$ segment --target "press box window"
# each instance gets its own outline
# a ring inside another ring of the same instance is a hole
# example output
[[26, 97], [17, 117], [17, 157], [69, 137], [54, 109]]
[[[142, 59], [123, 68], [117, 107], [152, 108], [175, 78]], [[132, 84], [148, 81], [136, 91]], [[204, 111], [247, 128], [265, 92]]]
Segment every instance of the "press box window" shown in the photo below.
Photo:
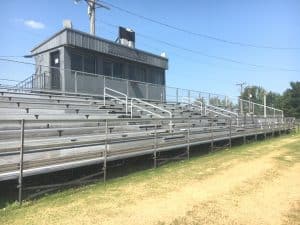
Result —
[[114, 63], [113, 66], [113, 76], [116, 77], [120, 78], [124, 78], [124, 69], [123, 69], [124, 67], [122, 63]]
[[103, 72], [105, 76], [112, 76], [112, 63], [110, 62], [104, 61], [103, 64]]
[[80, 55], [75, 54], [71, 54], [71, 69], [77, 71], [82, 71], [83, 67], [83, 57]]
[[95, 61], [96, 61], [94, 56], [85, 56], [84, 59], [84, 72], [91, 73], [95, 73]]

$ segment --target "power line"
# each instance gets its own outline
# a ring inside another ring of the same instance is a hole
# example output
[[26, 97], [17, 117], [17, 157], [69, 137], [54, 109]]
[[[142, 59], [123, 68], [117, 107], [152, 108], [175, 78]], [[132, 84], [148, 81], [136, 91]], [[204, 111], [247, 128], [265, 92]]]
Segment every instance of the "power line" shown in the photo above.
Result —
[[[213, 68], [214, 68], [219, 65], [213, 63], [209, 63], [201, 61], [198, 60], [200, 59], [193, 58], [189, 56], [190, 57], [187, 57], [181, 54], [176, 51], [168, 50], [168, 53], [172, 53], [171, 54], [181, 58], [182, 59], [190, 63], [193, 61], [194, 63], [211, 66]], [[152, 50], [161, 52], [163, 50], [156, 47], [152, 46], [154, 45], [148, 45], [150, 44], [143, 41], [139, 41], [140, 44], [141, 42], [143, 46], [146, 46]], [[249, 71], [253, 72], [253, 71], [257, 72], [261, 72], [260, 71], [254, 68], [250, 69], [246, 68], [240, 68], [239, 70], [245, 71]], [[112, 29], [103, 28], [103, 27], [101, 28], [107, 30], [105, 31], [112, 35], [115, 35], [115, 32], [112, 31]], [[104, 24], [104, 25], [112, 27], [112, 26], [116, 27], [113, 25], [108, 25], [108, 23], [105, 23], [101, 21], [99, 22]], [[223, 68], [230, 69], [237, 69], [237, 67], [234, 68], [232, 67], [229, 68], [223, 65], [222, 66]], [[145, 37], [139, 36], [145, 39], [149, 40], [149, 39]]]
[[[155, 38], [151, 36], [139, 33], [136, 32], [137, 35], [163, 44], [174, 48], [178, 49], [195, 54], [201, 55], [206, 57], [228, 62], [237, 64], [249, 66], [259, 68], [265, 68], [275, 70], [290, 72], [300, 72], [300, 70], [298, 69], [293, 69], [285, 68], [275, 67], [259, 64], [250, 63], [234, 59], [226, 57], [208, 54], [204, 52], [192, 49], [191, 49], [181, 46], [162, 40]], [[110, 23], [104, 22], [102, 19], [101, 22], [109, 26], [117, 27], [119, 26]]]
[[101, 1], [104, 3], [108, 5], [112, 8], [114, 8], [118, 10], [147, 21], [166, 27], [170, 29], [189, 34], [195, 36], [220, 42], [232, 45], [235, 45], [243, 47], [247, 47], [263, 49], [284, 50], [300, 50], [300, 47], [277, 47], [273, 46], [261, 45], [250, 43], [234, 41], [220, 38], [202, 33], [195, 32], [193, 31], [178, 27], [159, 21], [155, 19], [150, 18], [128, 10], [120, 7], [108, 2], [104, 1]]
[[17, 80], [7, 79], [1, 78], [0, 81], [4, 81], [15, 82], [21, 82]]
[[6, 55], [2, 56], [2, 54], [0, 57], [5, 58], [24, 58], [24, 56], [20, 56]]

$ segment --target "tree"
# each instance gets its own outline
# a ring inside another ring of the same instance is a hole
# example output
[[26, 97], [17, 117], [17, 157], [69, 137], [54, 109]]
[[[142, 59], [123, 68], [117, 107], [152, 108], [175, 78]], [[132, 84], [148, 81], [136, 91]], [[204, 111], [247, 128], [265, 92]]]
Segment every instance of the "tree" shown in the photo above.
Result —
[[247, 86], [244, 90], [242, 94], [242, 99], [246, 100], [250, 100], [249, 99], [253, 102], [260, 104], [263, 104], [264, 93], [266, 93], [266, 90], [264, 88], [257, 86]]
[[271, 91], [266, 94], [266, 101], [267, 105], [271, 106], [275, 108], [282, 108], [281, 101], [282, 96], [278, 93], [276, 93]]
[[[243, 93], [242, 94], [242, 99], [247, 100], [249, 100], [250, 95], [251, 96], [250, 100], [253, 102], [260, 104], [263, 104], [264, 93], [266, 93], [266, 103], [267, 105], [275, 108], [282, 109], [284, 112], [285, 116], [292, 117], [300, 118], [300, 81], [295, 81], [297, 82], [291, 82], [290, 84], [290, 88], [289, 88], [281, 95], [277, 93], [273, 92], [267, 92], [264, 88], [257, 86], [250, 86], [245, 88]], [[263, 108], [258, 108], [255, 113], [262, 113]], [[247, 111], [247, 102], [244, 109]]]
[[296, 82], [291, 82], [290, 84], [291, 88], [287, 89], [282, 95], [280, 104], [285, 113], [285, 116], [300, 118], [300, 82], [298, 81]]

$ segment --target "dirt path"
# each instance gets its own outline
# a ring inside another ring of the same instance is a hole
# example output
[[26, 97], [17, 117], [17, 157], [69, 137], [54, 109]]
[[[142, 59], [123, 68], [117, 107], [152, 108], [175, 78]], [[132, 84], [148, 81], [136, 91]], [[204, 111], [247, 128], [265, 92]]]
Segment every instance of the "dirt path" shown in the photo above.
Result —
[[121, 212], [117, 216], [107, 220], [105, 224], [188, 224], [271, 224], [269, 225], [281, 224], [284, 219], [285, 215], [290, 209], [294, 203], [300, 200], [300, 164], [295, 165], [290, 168], [286, 168], [275, 162], [274, 157], [284, 156], [285, 151], [282, 149], [261, 158], [245, 162], [241, 162], [228, 169], [206, 179], [201, 181], [193, 181], [180, 188], [179, 191], [167, 193], [161, 197], [155, 197], [141, 201], [134, 205], [123, 208]]
[[[160, 175], [155, 174], [144, 180], [131, 181], [123, 185], [117, 185], [98, 192], [94, 190], [88, 193], [68, 198], [67, 202], [51, 203], [48, 207], [44, 206], [50, 203], [36, 204], [26, 212], [22, 211], [19, 217], [9, 221], [9, 224], [21, 224], [25, 221], [29, 224], [49, 225], [54, 224], [74, 225], [81, 224], [103, 224], [107, 225], [124, 224], [143, 225], [148, 224], [159, 225], [234, 224], [272, 225], [281, 224], [300, 224], [300, 135], [292, 138], [286, 138], [238, 152], [233, 152], [212, 158], [208, 158], [200, 162], [196, 160], [188, 165], [184, 163], [182, 167], [178, 166]], [[185, 177], [181, 173], [186, 173]]]
[[181, 187], [177, 191], [168, 193], [157, 198], [155, 197], [141, 201], [134, 205], [123, 208], [121, 212], [114, 218], [107, 220], [105, 224], [194, 224], [281, 224], [286, 221], [286, 217], [291, 208], [300, 201], [300, 164], [298, 163], [292, 166], [283, 165], [275, 159], [281, 157], [291, 158], [286, 154], [287, 150], [281, 147], [292, 141], [286, 140], [275, 147], [279, 149], [260, 158], [244, 162], [235, 162], [235, 165], [219, 173], [200, 181], [192, 181]]

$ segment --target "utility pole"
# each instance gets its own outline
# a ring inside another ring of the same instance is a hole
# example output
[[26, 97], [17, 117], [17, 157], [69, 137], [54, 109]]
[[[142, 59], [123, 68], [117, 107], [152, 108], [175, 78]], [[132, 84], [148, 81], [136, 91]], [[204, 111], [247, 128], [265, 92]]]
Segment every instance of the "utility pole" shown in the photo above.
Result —
[[237, 86], [240, 86], [240, 96], [239, 101], [241, 115], [243, 112], [243, 102], [241, 101], [243, 90], [243, 86], [246, 85], [246, 82], [242, 82], [240, 83], [236, 83]]
[[96, 14], [95, 5], [95, 0], [91, 0], [87, 2], [88, 6], [88, 12], [90, 23], [90, 33], [91, 35], [95, 35], [95, 12]]
[[[108, 10], [110, 9], [110, 8], [104, 5], [97, 0], [83, 0], [87, 3], [88, 7], [88, 14], [90, 22], [90, 33], [91, 35], [95, 35], [95, 24], [96, 8], [104, 8]], [[82, 0], [75, 0], [74, 3], [77, 4]]]

